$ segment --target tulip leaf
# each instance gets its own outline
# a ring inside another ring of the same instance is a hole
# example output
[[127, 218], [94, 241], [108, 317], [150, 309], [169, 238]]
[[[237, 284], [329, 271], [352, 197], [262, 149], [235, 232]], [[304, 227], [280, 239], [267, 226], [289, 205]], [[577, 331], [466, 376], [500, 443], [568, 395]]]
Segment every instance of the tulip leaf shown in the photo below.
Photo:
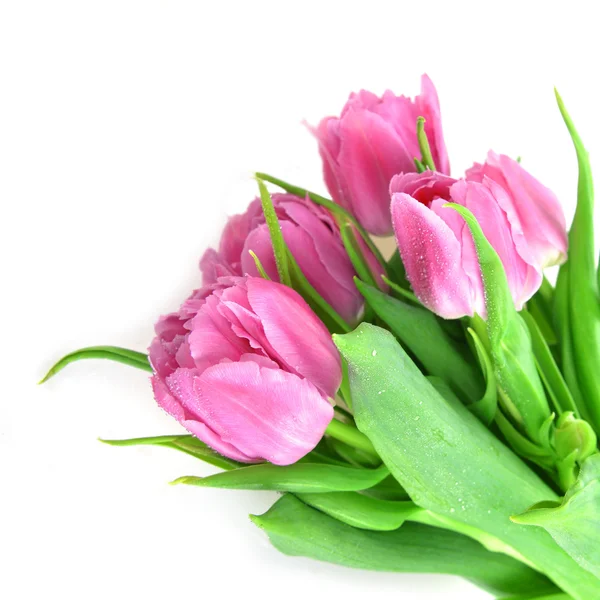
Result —
[[550, 593], [556, 590], [547, 579], [514, 559], [485, 550], [481, 545], [464, 536], [433, 527], [414, 523], [407, 523], [395, 531], [367, 531], [352, 527], [308, 506], [290, 494], [281, 498], [264, 515], [250, 517], [254, 523], [265, 531], [276, 548], [286, 555], [307, 557], [349, 567], [377, 571], [429, 573], [443, 573], [461, 576], [496, 595], [521, 594], [537, 591]]
[[577, 407], [580, 415], [585, 419], [591, 422], [587, 408], [582, 396], [577, 377], [576, 368], [576, 361], [573, 352], [573, 348], [570, 323], [568, 289], [568, 262], [563, 264], [559, 272], [555, 291], [554, 304], [554, 321], [560, 343], [560, 353], [562, 373]]
[[511, 522], [510, 517], [541, 501], [558, 501], [557, 496], [546, 484], [461, 404], [451, 405], [436, 391], [389, 332], [368, 324], [362, 324], [351, 334], [333, 336], [334, 340], [348, 364], [357, 427], [369, 437], [385, 464], [417, 505], [447, 519], [459, 522], [471, 530], [470, 536], [485, 535], [487, 546], [496, 539], [496, 549], [524, 561], [544, 573], [577, 600], [588, 600], [600, 590], [600, 580], [583, 569], [554, 542], [550, 535], [538, 528], [527, 528]]
[[406, 276], [406, 272], [398, 249], [397, 248], [387, 263], [386, 268], [389, 279], [394, 283], [406, 290], [410, 290], [410, 284]]
[[500, 394], [499, 398], [500, 404], [517, 426], [524, 429], [532, 441], [539, 445], [544, 445], [545, 441], [539, 432], [550, 413], [543, 386], [536, 367], [530, 338], [526, 326], [514, 306], [503, 265], [499, 257], [484, 235], [480, 225], [469, 210], [456, 204], [450, 204], [464, 219], [472, 234], [476, 249], [481, 270], [485, 293], [487, 314], [487, 329], [491, 353]]
[[[373, 286], [377, 286], [376, 280], [381, 273], [372, 273], [370, 266], [367, 262], [356, 238], [352, 224], [349, 222], [340, 224], [340, 231], [344, 247], [350, 259], [355, 271], [359, 277]], [[380, 270], [384, 271], [383, 265]]]
[[269, 232], [275, 260], [280, 282], [285, 285], [291, 288], [291, 282], [288, 267], [288, 254], [279, 222], [271, 197], [267, 189], [262, 180], [257, 178], [263, 212]]
[[520, 524], [537, 526], [545, 529], [563, 549], [585, 569], [600, 579], [600, 454], [595, 454], [583, 462], [579, 476], [574, 486], [568, 491], [560, 505], [552, 506], [534, 506], [525, 513], [512, 517], [513, 521]]
[[380, 319], [385, 322], [392, 332], [420, 362], [429, 374], [439, 377], [448, 383], [456, 394], [472, 402], [480, 399], [483, 393], [483, 382], [479, 371], [473, 361], [469, 362], [464, 349], [444, 332], [434, 314], [425, 308], [409, 305], [382, 292], [374, 287], [355, 278], [356, 286]]
[[588, 154], [581, 140], [558, 92], [556, 92], [556, 100], [576, 151], [579, 173], [576, 211], [569, 234], [569, 258], [566, 270], [567, 306], [569, 317], [568, 325], [572, 347], [573, 356], [577, 357], [573, 364], [581, 395], [586, 405], [587, 412], [596, 431], [600, 435], [600, 378], [598, 372], [600, 365], [600, 301], [596, 269], [596, 258], [594, 232], [594, 198], [592, 172]]
[[124, 446], [153, 445], [178, 450], [224, 470], [229, 470], [239, 468], [243, 464], [225, 457], [213, 450], [194, 436], [189, 435], [161, 436], [137, 438], [117, 440], [111, 440], [101, 439], [100, 441], [109, 445], [116, 446]]
[[131, 366], [147, 371], [151, 372], [152, 368], [148, 360], [148, 356], [143, 353], [127, 349], [114, 346], [93, 346], [77, 350], [66, 355], [57, 362], [47, 373], [39, 383], [43, 383], [55, 375], [69, 364], [80, 360], [91, 359], [104, 359], [122, 363]]
[[408, 520], [413, 520], [417, 513], [425, 511], [410, 501], [394, 501], [378, 499], [354, 492], [334, 492], [318, 494], [296, 494], [304, 503], [342, 522], [357, 528], [378, 531], [391, 531], [397, 529]]
[[314, 288], [309, 282], [301, 270], [294, 257], [286, 246], [287, 260], [290, 278], [290, 286], [299, 293], [328, 328], [332, 332], [347, 332], [352, 329], [348, 324]]
[[472, 339], [482, 369], [485, 376], [486, 384], [485, 392], [481, 398], [475, 402], [468, 405], [469, 410], [483, 423], [489, 427], [494, 420], [497, 412], [497, 390], [496, 379], [492, 362], [484, 345], [477, 334], [472, 328], [468, 328], [468, 332]]
[[511, 596], [510, 598], [503, 598], [499, 600], [572, 600], [572, 597], [570, 595], [563, 593], [555, 593], [547, 594], [541, 591], [541, 594], [539, 593], [515, 596]]
[[[427, 135], [425, 131], [425, 118], [420, 115], [417, 119], [417, 137], [420, 151], [422, 156], [419, 164], [429, 170], [436, 171], [436, 166], [431, 151]], [[415, 164], [418, 166], [415, 158]]]
[[558, 341], [553, 324], [553, 307], [555, 291], [546, 277], [543, 277], [541, 286], [531, 299], [527, 301], [527, 309], [535, 321], [546, 342], [549, 346], [556, 345]]
[[269, 276], [266, 272], [259, 258], [254, 251], [250, 250], [249, 249], [249, 254], [250, 254], [254, 262], [258, 272], [263, 279], [267, 280], [271, 280]]
[[553, 403], [554, 408], [559, 415], [566, 411], [570, 411], [579, 416], [578, 410], [572, 395], [560, 371], [536, 320], [528, 311], [523, 311], [521, 315], [530, 333], [534, 355], [538, 369], [543, 382]]
[[336, 491], [357, 491], [367, 489], [375, 485], [388, 476], [389, 472], [385, 466], [374, 469], [367, 469], [315, 463], [298, 463], [287, 466], [278, 466], [270, 464], [263, 464], [248, 466], [202, 478], [193, 476], [185, 476], [177, 479], [173, 483], [217, 488], [321, 493]]
[[341, 217], [345, 220], [352, 222], [369, 248], [378, 260], [380, 264], [385, 265], [384, 259], [376, 245], [365, 230], [351, 213], [331, 200], [300, 187], [286, 182], [280, 179], [264, 173], [257, 172], [255, 175], [258, 179], [272, 183], [292, 194], [303, 198], [308, 196], [314, 203], [326, 208], [334, 215]]

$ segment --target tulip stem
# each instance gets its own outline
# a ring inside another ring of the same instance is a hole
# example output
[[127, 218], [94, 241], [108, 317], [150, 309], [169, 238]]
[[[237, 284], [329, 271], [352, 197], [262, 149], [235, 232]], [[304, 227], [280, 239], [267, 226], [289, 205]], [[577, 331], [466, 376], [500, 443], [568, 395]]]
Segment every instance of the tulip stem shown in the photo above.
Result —
[[378, 458], [379, 457], [369, 438], [360, 432], [353, 426], [338, 420], [333, 419], [330, 423], [325, 432], [332, 437], [366, 453]]

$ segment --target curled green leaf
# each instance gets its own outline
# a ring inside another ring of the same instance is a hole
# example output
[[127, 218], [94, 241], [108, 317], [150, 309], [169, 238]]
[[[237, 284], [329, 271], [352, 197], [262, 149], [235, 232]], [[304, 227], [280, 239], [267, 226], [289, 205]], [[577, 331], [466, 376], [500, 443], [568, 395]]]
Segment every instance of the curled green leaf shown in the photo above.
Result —
[[174, 449], [192, 456], [212, 465], [225, 470], [229, 470], [239, 468], [242, 464], [221, 455], [209, 447], [197, 438], [191, 435], [167, 435], [163, 436], [159, 436], [114, 440], [100, 439], [101, 442], [109, 445], [122, 447], [129, 446], [150, 445]]
[[55, 364], [51, 368], [39, 383], [41, 384], [45, 382], [55, 375], [69, 364], [80, 360], [93, 359], [104, 359], [122, 363], [143, 370], [151, 372], [152, 368], [148, 360], [148, 356], [143, 353], [115, 346], [93, 346], [77, 350], [68, 354], [63, 357]]
[[336, 491], [358, 491], [370, 488], [378, 483], [388, 476], [389, 472], [385, 466], [374, 469], [367, 469], [324, 464], [297, 463], [289, 466], [278, 466], [270, 464], [263, 464], [248, 466], [202, 478], [194, 476], [186, 476], [176, 479], [172, 484], [183, 484], [207, 487], [235, 489], [321, 493]]
[[563, 265], [566, 275], [566, 303], [568, 314], [567, 329], [562, 335], [566, 342], [570, 338], [573, 355], [577, 357], [572, 366], [585, 408], [582, 413], [588, 415], [596, 431], [600, 435], [600, 380], [598, 373], [600, 362], [600, 301], [597, 278], [594, 227], [594, 197], [592, 173], [588, 154], [560, 95], [556, 92], [557, 103], [576, 150], [579, 172], [576, 210], [569, 236], [569, 258], [567, 266]]
[[465, 536], [433, 527], [414, 523], [407, 523], [395, 531], [367, 531], [350, 526], [306, 505], [296, 497], [288, 494], [279, 499], [264, 515], [251, 516], [252, 521], [267, 533], [272, 544], [282, 553], [292, 556], [303, 556], [348, 567], [378, 571], [431, 573], [447, 573], [461, 576], [496, 595], [521, 594], [535, 591], [552, 593], [556, 589], [547, 579], [519, 562], [499, 554], [487, 551], [484, 547]]
[[600, 531], [600, 454], [594, 454], [583, 463], [579, 477], [576, 483], [566, 494], [561, 504], [552, 506], [547, 504], [535, 505], [524, 513], [511, 517], [512, 522], [524, 525], [532, 525], [545, 529], [566, 552], [585, 569], [595, 575], [597, 583], [596, 596], [600, 593]]
[[280, 282], [291, 287], [291, 282], [288, 268], [287, 249], [271, 197], [266, 187], [260, 178], [257, 178], [264, 217], [268, 228]]

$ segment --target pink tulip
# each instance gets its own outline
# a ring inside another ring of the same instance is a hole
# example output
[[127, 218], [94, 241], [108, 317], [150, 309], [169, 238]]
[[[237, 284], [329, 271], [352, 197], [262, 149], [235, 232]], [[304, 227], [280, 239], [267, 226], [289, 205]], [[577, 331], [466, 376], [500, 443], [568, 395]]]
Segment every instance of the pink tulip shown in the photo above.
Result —
[[[272, 194], [272, 200], [279, 219], [284, 239], [291, 252], [308, 281], [323, 298], [349, 323], [355, 323], [362, 312], [364, 302], [353, 281], [356, 273], [342, 243], [339, 227], [328, 211], [307, 199], [288, 194]], [[208, 249], [200, 262], [205, 284], [215, 282], [218, 277], [226, 275], [259, 275], [256, 265], [250, 253], [251, 249], [257, 255], [267, 274], [274, 280], [279, 279], [269, 233], [262, 210], [260, 200], [256, 199], [249, 206], [245, 213], [231, 217], [222, 235], [218, 252], [212, 249]], [[363, 242], [362, 251], [374, 274], [379, 275], [384, 269]]]
[[351, 95], [339, 118], [329, 117], [322, 120], [314, 132], [318, 140], [326, 184], [333, 199], [353, 213], [361, 224], [371, 233], [378, 235], [388, 235], [392, 233], [390, 213], [389, 182], [396, 173], [415, 171], [414, 158], [421, 157], [416, 134], [416, 123], [419, 116], [426, 118], [426, 130], [436, 168], [441, 172], [448, 174], [450, 169], [448, 157], [443, 137], [438, 97], [434, 85], [427, 75], [423, 75], [421, 81], [421, 94], [413, 100], [404, 96], [396, 96], [389, 90], [380, 98], [365, 90]]
[[481, 181], [486, 177], [492, 179], [508, 192], [499, 201], [510, 222], [523, 232], [523, 237], [516, 240], [516, 243], [526, 242], [536, 262], [543, 268], [565, 262], [568, 246], [565, 217], [561, 206], [555, 194], [543, 185], [523, 168], [518, 162], [504, 155], [499, 155], [490, 151], [484, 164], [476, 164], [465, 174], [468, 180]]
[[427, 171], [421, 174], [410, 173], [393, 177], [390, 187], [392, 202], [391, 210], [398, 247], [411, 285], [419, 300], [432, 311], [445, 318], [457, 318], [476, 313], [486, 317], [484, 293], [476, 250], [470, 231], [459, 214], [443, 205], [450, 201], [466, 207], [474, 214], [487, 238], [498, 254], [504, 266], [515, 306], [520, 310], [524, 302], [531, 297], [540, 286], [542, 279], [541, 269], [536, 263], [518, 223], [511, 222], [503, 207], [509, 202], [507, 192], [495, 182], [485, 177], [482, 182], [456, 180], [438, 173]]
[[328, 399], [334, 397], [341, 381], [340, 357], [326, 328], [297, 293], [281, 284], [254, 277], [223, 277], [215, 284], [194, 292], [178, 312], [161, 318], [156, 325], [156, 336], [148, 352], [154, 371], [152, 383], [157, 403], [194, 435], [221, 454], [241, 462], [268, 461], [281, 466], [294, 463], [313, 449], [320, 440], [333, 416], [333, 409]]

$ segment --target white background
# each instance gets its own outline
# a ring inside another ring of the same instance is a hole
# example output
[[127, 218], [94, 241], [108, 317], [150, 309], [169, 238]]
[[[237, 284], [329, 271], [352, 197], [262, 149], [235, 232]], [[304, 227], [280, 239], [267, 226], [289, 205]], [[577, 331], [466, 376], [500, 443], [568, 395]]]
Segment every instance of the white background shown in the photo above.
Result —
[[489, 147], [523, 159], [523, 164], [559, 194], [571, 216], [576, 182], [574, 154], [554, 104], [552, 85], [558, 85], [599, 170], [599, 42], [591, 2], [323, 2], [138, 2], [104, 0], [100, 2], [2, 2], [0, 10], [0, 172], [2, 291], [0, 434], [0, 596], [9, 600], [54, 597], [65, 599], [196, 598], [259, 595], [266, 600], [282, 597], [409, 598], [484, 599], [488, 596], [456, 578], [359, 572], [278, 554], [246, 516], [266, 510], [276, 495], [167, 486], [167, 482], [183, 474], [209, 474], [211, 468], [175, 451], [147, 448], [110, 448], [95, 439], [178, 433], [180, 427], [155, 406], [145, 373], [112, 363], [92, 362], [74, 364], [42, 388], [34, 384], [55, 359], [72, 349], [92, 344], [113, 344], [144, 350], [151, 339], [153, 322], [160, 313], [172, 310], [199, 281], [196, 262], [207, 245], [216, 243], [227, 214], [242, 211], [255, 193], [251, 172], [260, 169], [323, 192], [316, 144], [300, 123], [338, 112], [352, 89], [416, 94], [420, 72], [428, 72], [438, 87], [454, 175], [483, 157]]

